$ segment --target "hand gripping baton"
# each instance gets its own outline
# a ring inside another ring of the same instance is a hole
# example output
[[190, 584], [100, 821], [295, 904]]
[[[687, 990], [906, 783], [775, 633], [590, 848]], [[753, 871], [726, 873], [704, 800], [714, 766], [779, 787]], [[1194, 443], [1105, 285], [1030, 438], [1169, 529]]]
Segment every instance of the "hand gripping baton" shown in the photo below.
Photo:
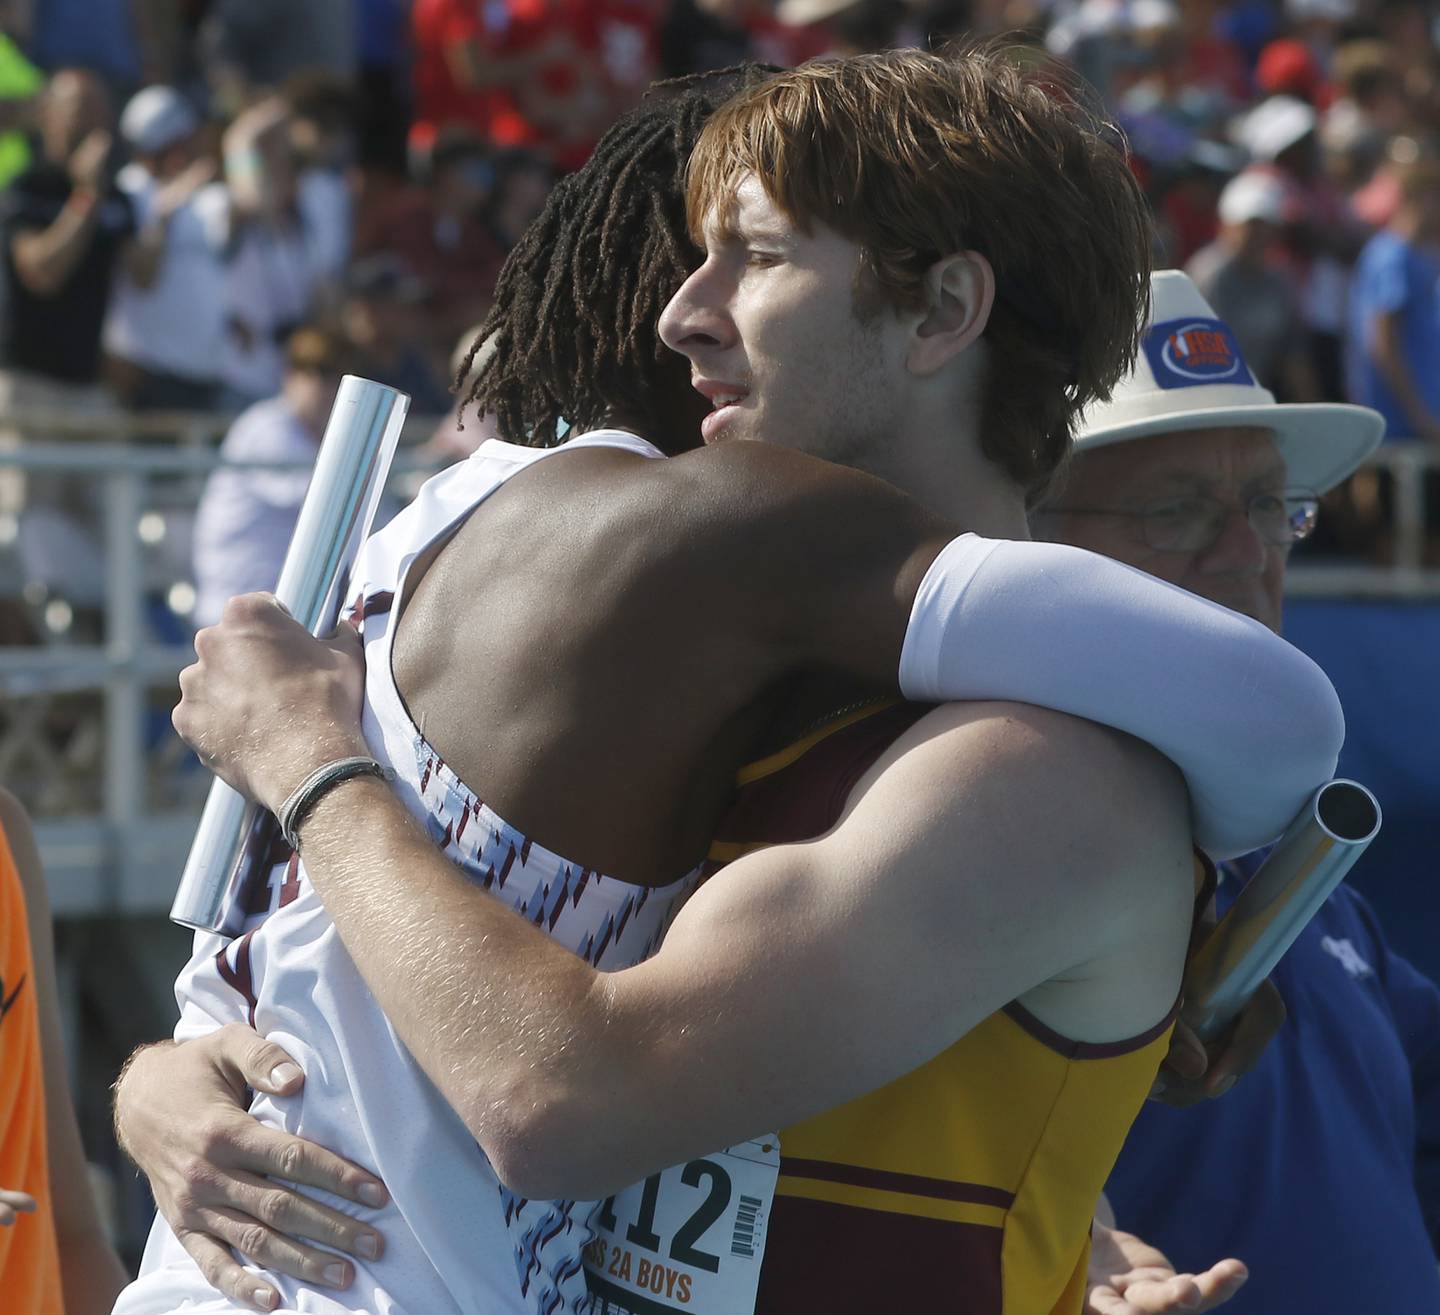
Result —
[[1337, 779], [1320, 788], [1293, 822], [1191, 961], [1186, 974], [1184, 1016], [1203, 1040], [1213, 1039], [1225, 1030], [1378, 833], [1382, 822], [1379, 804], [1369, 790], [1355, 782]]
[[[374, 519], [409, 405], [409, 396], [374, 381], [347, 375], [341, 382], [276, 589], [276, 597], [312, 635], [328, 634], [336, 623], [346, 581]], [[218, 779], [212, 784], [169, 916], [183, 926], [234, 936], [244, 924], [249, 883], [257, 876], [271, 848], [275, 824], [272, 816]]]

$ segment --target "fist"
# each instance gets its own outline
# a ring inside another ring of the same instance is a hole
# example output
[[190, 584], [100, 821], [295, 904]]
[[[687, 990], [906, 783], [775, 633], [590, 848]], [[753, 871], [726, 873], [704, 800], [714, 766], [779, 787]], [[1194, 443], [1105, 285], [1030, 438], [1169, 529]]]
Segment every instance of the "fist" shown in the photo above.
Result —
[[334, 759], [367, 754], [360, 721], [364, 681], [363, 655], [357, 632], [345, 625], [329, 640], [314, 639], [271, 595], [256, 593], [231, 599], [218, 625], [199, 631], [194, 642], [198, 661], [180, 673], [181, 699], [171, 716], [176, 731], [213, 771], [237, 790], [274, 812], [310, 771]]

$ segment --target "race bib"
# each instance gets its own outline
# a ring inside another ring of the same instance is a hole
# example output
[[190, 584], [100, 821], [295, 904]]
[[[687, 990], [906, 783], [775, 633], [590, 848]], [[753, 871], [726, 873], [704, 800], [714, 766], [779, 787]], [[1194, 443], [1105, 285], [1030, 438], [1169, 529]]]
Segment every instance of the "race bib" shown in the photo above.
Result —
[[675, 1315], [680, 1312], [702, 1312], [706, 1315], [754, 1315], [767, 1223], [773, 1200], [780, 1162], [778, 1136], [766, 1136], [666, 1170], [604, 1201], [593, 1223], [598, 1233], [584, 1254], [593, 1315]]

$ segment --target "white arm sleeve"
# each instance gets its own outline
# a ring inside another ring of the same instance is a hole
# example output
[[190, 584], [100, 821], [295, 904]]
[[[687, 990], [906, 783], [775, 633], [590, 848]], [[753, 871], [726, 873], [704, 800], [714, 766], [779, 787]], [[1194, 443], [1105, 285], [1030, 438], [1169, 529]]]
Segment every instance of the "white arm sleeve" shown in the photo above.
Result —
[[1189, 787], [1195, 843], [1216, 859], [1248, 852], [1276, 838], [1319, 786], [1332, 778], [1345, 732], [1336, 691], [1316, 664], [1260, 623], [1101, 555], [1059, 544], [989, 540], [969, 533], [949, 543], [930, 567], [915, 598], [900, 664], [900, 689], [911, 700], [1003, 699], [1049, 707], [1120, 729], [1150, 743], [1179, 767]]

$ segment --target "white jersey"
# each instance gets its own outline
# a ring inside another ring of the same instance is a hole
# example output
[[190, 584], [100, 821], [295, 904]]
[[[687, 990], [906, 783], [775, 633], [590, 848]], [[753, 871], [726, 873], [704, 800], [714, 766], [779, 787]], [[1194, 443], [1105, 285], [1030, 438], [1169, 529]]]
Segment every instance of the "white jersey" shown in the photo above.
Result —
[[[346, 1293], [307, 1287], [275, 1273], [264, 1276], [282, 1293], [281, 1309], [309, 1312], [365, 1311], [380, 1315], [547, 1315], [586, 1308], [582, 1258], [594, 1203], [519, 1200], [502, 1187], [475, 1140], [406, 1050], [361, 978], [297, 858], [287, 854], [278, 861], [246, 932], [231, 943], [203, 934], [176, 986], [181, 1012], [176, 1039], [191, 1039], [232, 1021], [248, 1022], [295, 1057], [307, 1078], [294, 1097], [257, 1096], [251, 1110], [261, 1121], [320, 1144], [375, 1171], [388, 1187], [392, 1204], [377, 1213], [316, 1193], [334, 1208], [370, 1218], [386, 1239], [380, 1261], [354, 1260], [356, 1280]], [[698, 881], [698, 870], [661, 889], [625, 883], [564, 860], [510, 827], [455, 776], [412, 723], [394, 683], [391, 666], [394, 601], [404, 593], [408, 567], [511, 476], [538, 460], [580, 446], [607, 446], [661, 458], [660, 451], [627, 432], [597, 430], [556, 449], [534, 450], [491, 440], [469, 459], [429, 480], [413, 503], [368, 542], [353, 576], [350, 616], [361, 623], [366, 657], [365, 735], [375, 757], [396, 771], [396, 790], [442, 849], [478, 883], [599, 968], [618, 969], [653, 954], [674, 912]], [[115, 1315], [242, 1310], [213, 1292], [163, 1221], [156, 1219], [138, 1279], [121, 1296]]]

